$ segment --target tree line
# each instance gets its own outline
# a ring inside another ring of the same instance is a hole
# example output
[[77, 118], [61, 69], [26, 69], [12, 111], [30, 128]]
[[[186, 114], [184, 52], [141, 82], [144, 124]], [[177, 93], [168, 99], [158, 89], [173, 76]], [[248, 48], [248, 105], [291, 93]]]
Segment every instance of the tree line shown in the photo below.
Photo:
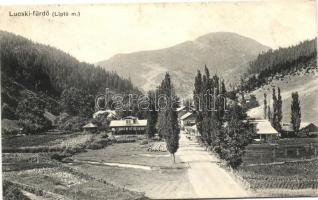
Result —
[[302, 42], [296, 45], [285, 48], [280, 48], [276, 50], [270, 50], [264, 53], [258, 55], [256, 59], [250, 62], [248, 71], [244, 78], [241, 78], [240, 89], [246, 91], [250, 91], [258, 88], [267, 83], [268, 79], [278, 74], [283, 77], [291, 73], [304, 69], [309, 73], [309, 70], [317, 68], [317, 58], [316, 60], [317, 49], [316, 47], [317, 39], [313, 39]]
[[[195, 78], [193, 97], [194, 106], [196, 111], [196, 124], [202, 143], [206, 145], [206, 147], [210, 148], [219, 155], [220, 158], [225, 160], [230, 167], [237, 168], [241, 163], [245, 147], [250, 143], [255, 133], [254, 125], [250, 124], [247, 118], [246, 111], [242, 106], [238, 104], [236, 100], [232, 100], [231, 104], [227, 102], [230, 97], [236, 96], [238, 95], [231, 92], [227, 92], [223, 81], [216, 75], [211, 77], [208, 69], [205, 65], [204, 73], [203, 76], [199, 70]], [[208, 95], [211, 91], [213, 95]]]

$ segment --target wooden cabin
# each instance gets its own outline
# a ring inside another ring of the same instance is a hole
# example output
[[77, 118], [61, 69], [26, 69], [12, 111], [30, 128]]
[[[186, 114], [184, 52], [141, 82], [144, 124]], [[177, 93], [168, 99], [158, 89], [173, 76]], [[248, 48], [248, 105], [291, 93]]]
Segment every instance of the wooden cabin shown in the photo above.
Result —
[[[301, 122], [300, 125], [299, 130], [299, 134], [306, 135], [311, 135], [318, 134], [318, 128], [315, 124], [306, 122]], [[295, 132], [294, 131], [291, 123], [283, 123], [282, 128], [282, 133], [284, 137], [290, 137], [295, 136]]]
[[278, 139], [279, 133], [276, 131], [268, 120], [255, 120], [250, 123], [254, 123], [256, 126], [256, 132], [259, 137], [259, 139], [258, 140], [266, 142], [270, 142], [274, 140]]
[[82, 127], [84, 131], [84, 132], [91, 133], [96, 133], [98, 129], [98, 127], [94, 124], [90, 122], [90, 123], [87, 124]]
[[192, 112], [187, 112], [187, 113], [180, 117], [180, 126], [182, 127], [187, 126], [191, 126], [195, 125], [196, 118], [194, 113]]

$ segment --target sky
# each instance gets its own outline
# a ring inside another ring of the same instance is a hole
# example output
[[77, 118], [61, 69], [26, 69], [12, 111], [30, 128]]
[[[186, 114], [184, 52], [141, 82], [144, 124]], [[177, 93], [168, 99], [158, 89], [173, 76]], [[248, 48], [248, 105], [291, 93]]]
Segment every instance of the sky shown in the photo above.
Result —
[[[280, 0], [244, 1], [231, 1], [200, 3], [174, 3], [120, 4], [76, 5], [4, 6], [0, 6], [0, 29], [18, 34], [34, 41], [56, 47], [70, 54], [81, 61], [92, 63], [107, 59], [116, 54], [165, 48], [189, 40], [193, 40], [202, 35], [213, 32], [234, 32], [253, 39], [272, 48], [284, 47], [296, 44], [301, 41], [314, 38], [317, 34], [316, 11], [315, 0]], [[49, 11], [49, 16], [9, 16], [22, 11]], [[52, 17], [53, 12], [68, 12], [69, 16], [59, 17]], [[80, 13], [80, 16], [70, 16], [72, 12]]]

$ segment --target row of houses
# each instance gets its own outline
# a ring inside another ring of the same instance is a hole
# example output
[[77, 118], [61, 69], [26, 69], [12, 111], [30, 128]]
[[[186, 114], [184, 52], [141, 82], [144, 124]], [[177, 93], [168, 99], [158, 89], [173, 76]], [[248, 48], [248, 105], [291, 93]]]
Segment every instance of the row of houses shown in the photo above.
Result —
[[[133, 116], [128, 116], [123, 118], [119, 118], [116, 112], [111, 110], [106, 110], [104, 111], [99, 111], [93, 114], [93, 119], [97, 118], [101, 115], [106, 115], [110, 122], [109, 127], [113, 135], [138, 134], [145, 134], [147, 127], [147, 119], [139, 119]], [[292, 135], [294, 132], [290, 123], [286, 123], [282, 124], [282, 131], [280, 132], [274, 129], [270, 122], [268, 120], [258, 119], [250, 119], [251, 123], [255, 124], [257, 136], [256, 141], [271, 141], [276, 139], [282, 136]], [[180, 127], [190, 134], [195, 135], [199, 134], [197, 129], [196, 122], [196, 117], [194, 109], [181, 106], [177, 110]], [[301, 122], [299, 133], [308, 135], [313, 134], [318, 134], [318, 128], [314, 123]], [[96, 132], [98, 128], [94, 123], [89, 123], [82, 127], [85, 131], [92, 132]]]
[[[294, 135], [294, 131], [291, 124], [289, 123], [284, 123], [282, 126], [282, 131], [279, 133], [272, 125], [268, 120], [256, 119], [251, 119], [250, 122], [255, 125], [256, 129], [257, 138], [254, 139], [257, 141], [269, 141], [269, 142], [277, 139], [282, 136], [286, 137]], [[178, 113], [180, 126], [188, 133], [193, 135], [197, 135], [199, 134], [195, 122], [195, 117], [196, 119], [195, 113], [193, 109], [186, 109], [184, 106], [177, 109]], [[300, 125], [299, 133], [307, 135], [318, 134], [318, 128], [315, 124], [306, 122], [301, 122]]]

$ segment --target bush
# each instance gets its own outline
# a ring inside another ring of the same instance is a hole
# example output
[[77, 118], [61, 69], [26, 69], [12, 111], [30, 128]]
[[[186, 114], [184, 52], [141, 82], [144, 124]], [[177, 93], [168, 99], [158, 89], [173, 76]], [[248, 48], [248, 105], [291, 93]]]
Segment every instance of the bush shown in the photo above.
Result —
[[56, 161], [61, 161], [65, 158], [71, 156], [71, 154], [67, 153], [55, 153], [51, 155], [51, 159], [58, 160]]
[[87, 148], [90, 149], [94, 150], [103, 148], [107, 146], [109, 143], [110, 145], [110, 140], [106, 139], [98, 139], [100, 140], [95, 140], [88, 145]]

